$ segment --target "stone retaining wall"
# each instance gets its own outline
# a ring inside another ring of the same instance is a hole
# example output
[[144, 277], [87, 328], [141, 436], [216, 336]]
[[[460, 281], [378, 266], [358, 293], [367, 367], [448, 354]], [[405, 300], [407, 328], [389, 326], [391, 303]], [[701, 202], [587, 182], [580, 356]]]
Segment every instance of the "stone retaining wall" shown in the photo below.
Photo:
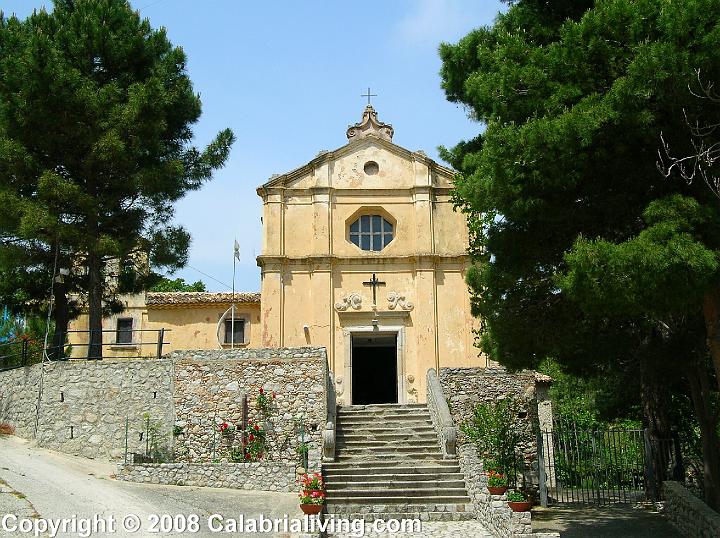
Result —
[[531, 512], [517, 513], [513, 512], [507, 504], [506, 495], [498, 496], [490, 495], [487, 489], [487, 478], [474, 446], [466, 443], [458, 448], [459, 462], [466, 481], [466, 486], [478, 519], [488, 531], [499, 537], [509, 537], [528, 534], [532, 533]]
[[[491, 403], [507, 397], [513, 397], [521, 404], [524, 415], [518, 418], [523, 430], [523, 442], [520, 448], [523, 455], [524, 465], [523, 474], [527, 482], [534, 485], [538, 483], [536, 464], [537, 454], [536, 432], [538, 427], [538, 405], [543, 411], [543, 418], [546, 419], [548, 411], [551, 417], [552, 413], [546, 390], [538, 390], [538, 373], [532, 372], [508, 373], [504, 368], [441, 368], [438, 376], [449, 406], [454, 422], [458, 428], [458, 446], [469, 442], [459, 426], [472, 420], [474, 407], [479, 403]], [[538, 403], [538, 394], [544, 399]]]
[[[267, 432], [268, 457], [273, 461], [296, 464], [299, 460], [297, 449], [300, 442], [300, 424], [304, 430], [305, 442], [309, 444], [309, 469], [319, 470], [321, 443], [321, 433], [326, 421], [326, 404], [325, 393], [327, 361], [324, 348], [296, 348], [292, 349], [264, 349], [175, 351], [170, 356], [175, 365], [174, 385], [176, 425], [182, 428], [182, 434], [175, 438], [175, 461], [194, 462], [229, 461], [232, 450], [241, 444], [241, 435], [219, 435], [218, 428], [223, 421], [234, 426], [242, 421], [242, 397], [247, 394], [249, 419], [263, 426]], [[261, 387], [267, 395], [275, 392], [276, 396], [268, 413], [261, 412], [256, 403]]]
[[256, 462], [258, 463], [236, 464], [221, 463], [213, 464], [172, 463], [164, 464], [118, 464], [117, 480], [155, 484], [187, 486], [216, 487], [252, 490], [293, 492], [298, 490], [295, 465], [278, 462]]
[[[180, 461], [206, 462], [226, 460], [232, 443], [240, 440], [220, 436], [216, 426], [223, 421], [239, 421], [242, 395], [248, 394], [250, 418], [267, 426], [271, 460], [297, 466], [299, 459], [297, 448], [299, 443], [298, 424], [304, 424], [306, 442], [310, 444], [309, 470], [319, 470], [321, 434], [326, 418], [326, 398], [327, 361], [324, 348], [255, 349], [177, 351], [161, 359], [107, 359], [100, 361], [73, 360], [34, 365], [0, 373], [0, 422], [12, 423], [18, 436], [37, 439], [39, 446], [86, 457], [124, 460], [126, 436], [128, 452], [145, 452], [149, 436], [169, 458], [174, 450]], [[267, 391], [277, 391], [277, 397], [268, 415], [264, 416], [256, 407], [257, 390], [262, 386]], [[37, 414], [38, 426], [35, 433], [36, 410], [41, 384], [42, 394]], [[181, 435], [173, 436], [176, 424]]]
[[[37, 428], [36, 439], [41, 446], [68, 453], [93, 458], [119, 459], [124, 458], [126, 419], [129, 423], [128, 448], [130, 452], [143, 450], [146, 442], [136, 433], [143, 430], [146, 416], [166, 426], [158, 434], [168, 439], [173, 422], [172, 383], [172, 360], [148, 360], [65, 361], [41, 364], [0, 373], [0, 414], [7, 418], [0, 419], [14, 424], [18, 436], [32, 438], [35, 434], [35, 420], [37, 411]], [[42, 392], [39, 409], [36, 409], [42, 376]]]
[[690, 538], [715, 538], [720, 536], [720, 514], [714, 511], [698, 498], [693, 495], [678, 482], [668, 481], [663, 483], [663, 489], [665, 500], [664, 513], [683, 536]]
[[34, 430], [39, 381], [40, 377], [40, 366], [36, 365], [0, 372], [0, 422], [6, 422], [14, 426], [16, 435], [28, 438], [34, 436]]

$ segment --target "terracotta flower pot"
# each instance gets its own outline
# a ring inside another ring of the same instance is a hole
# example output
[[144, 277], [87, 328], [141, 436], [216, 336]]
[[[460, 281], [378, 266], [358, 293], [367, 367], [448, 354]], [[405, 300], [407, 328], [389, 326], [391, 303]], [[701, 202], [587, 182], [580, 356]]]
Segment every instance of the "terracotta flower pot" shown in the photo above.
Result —
[[508, 501], [508, 505], [513, 512], [525, 512], [530, 511], [531, 507], [531, 503], [526, 501], [524, 502], [518, 502]]
[[495, 487], [487, 486], [488, 491], [493, 495], [502, 495], [507, 491], [508, 487], [509, 486], [497, 486]]
[[300, 507], [304, 514], [311, 515], [315, 515], [320, 513], [323, 508], [323, 504], [300, 504]]

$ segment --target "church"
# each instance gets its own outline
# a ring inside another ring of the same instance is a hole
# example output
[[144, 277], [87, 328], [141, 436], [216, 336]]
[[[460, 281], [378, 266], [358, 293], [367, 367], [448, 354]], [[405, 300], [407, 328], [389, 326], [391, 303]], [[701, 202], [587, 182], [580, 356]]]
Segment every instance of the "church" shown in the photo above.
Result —
[[[167, 329], [165, 353], [174, 349], [263, 348], [317, 346], [326, 348], [330, 370], [334, 372], [338, 405], [425, 402], [427, 369], [432, 368], [486, 366], [486, 360], [473, 345], [475, 327], [465, 275], [469, 266], [467, 225], [464, 215], [454, 210], [451, 198], [453, 171], [428, 158], [422, 151], [410, 151], [393, 143], [393, 126], [380, 121], [374, 108], [368, 104], [359, 122], [346, 129], [347, 143], [334, 151], [323, 151], [307, 164], [271, 179], [256, 190], [263, 202], [262, 231], [262, 253], [257, 259], [261, 272], [261, 293], [153, 292], [125, 298], [126, 310], [104, 320], [106, 357], [137, 356], [144, 346], [143, 338], [155, 338], [137, 330]], [[72, 329], [85, 329], [86, 320], [84, 315], [74, 323]]]

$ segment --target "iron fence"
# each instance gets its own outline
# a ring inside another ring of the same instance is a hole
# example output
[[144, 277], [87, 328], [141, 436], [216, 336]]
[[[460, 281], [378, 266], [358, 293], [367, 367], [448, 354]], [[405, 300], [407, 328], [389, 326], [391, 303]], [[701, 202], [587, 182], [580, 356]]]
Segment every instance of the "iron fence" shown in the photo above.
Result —
[[[145, 329], [127, 330], [122, 333], [128, 337], [128, 342], [117, 342], [117, 330], [85, 331], [75, 330], [54, 334], [53, 341], [62, 343], [44, 346], [43, 342], [32, 338], [20, 337], [0, 343], [0, 371], [9, 370], [39, 363], [45, 357], [51, 361], [77, 359], [98, 360], [104, 358], [160, 358], [168, 344], [167, 334], [171, 330], [162, 328], [160, 329]], [[91, 346], [90, 342], [99, 332], [97, 347]], [[89, 353], [91, 349], [100, 349], [98, 354]]]
[[43, 347], [42, 343], [32, 339], [20, 337], [0, 343], [0, 371], [8, 370], [30, 365], [41, 361], [43, 355], [42, 351]]
[[571, 424], [555, 424], [553, 431], [538, 432], [538, 461], [541, 504], [577, 503], [606, 505], [659, 499], [662, 481], [670, 479], [682, 479], [683, 473], [679, 439], [675, 436], [669, 439], [657, 439], [646, 429], [604, 429], [592, 430], [580, 429]]

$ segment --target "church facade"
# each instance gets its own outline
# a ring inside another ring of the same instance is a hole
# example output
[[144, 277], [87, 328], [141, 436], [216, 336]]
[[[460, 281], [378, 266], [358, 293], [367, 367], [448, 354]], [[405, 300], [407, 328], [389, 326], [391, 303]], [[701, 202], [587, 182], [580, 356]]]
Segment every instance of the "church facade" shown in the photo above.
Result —
[[379, 121], [375, 110], [368, 104], [360, 122], [347, 128], [348, 143], [335, 151], [323, 152], [304, 166], [274, 178], [257, 189], [263, 201], [263, 247], [258, 262], [262, 272], [261, 303], [262, 347], [322, 346], [327, 349], [339, 404], [350, 404], [424, 401], [426, 372], [429, 368], [479, 366], [481, 361], [473, 344], [473, 321], [465, 275], [470, 263], [467, 253], [468, 233], [465, 217], [453, 209], [451, 198], [453, 171], [429, 159], [423, 152], [411, 152], [393, 143], [393, 127]]
[[[372, 106], [367, 105], [360, 122], [347, 128], [347, 143], [334, 151], [324, 151], [304, 166], [272, 178], [256, 190], [263, 203], [262, 253], [257, 259], [261, 272], [261, 293], [152, 293], [128, 298], [126, 311], [105, 320], [106, 356], [134, 356], [156, 338], [153, 332], [133, 332], [129, 329], [169, 329], [165, 350], [190, 349], [325, 346], [339, 404], [408, 403], [425, 401], [428, 368], [487, 366], [473, 344], [474, 326], [465, 274], [469, 267], [467, 226], [464, 215], [454, 210], [451, 198], [453, 171], [428, 158], [423, 152], [412, 152], [393, 143], [393, 127], [380, 121]], [[73, 329], [82, 329], [86, 321], [85, 316], [75, 321]], [[75, 352], [82, 357], [82, 345]]]

